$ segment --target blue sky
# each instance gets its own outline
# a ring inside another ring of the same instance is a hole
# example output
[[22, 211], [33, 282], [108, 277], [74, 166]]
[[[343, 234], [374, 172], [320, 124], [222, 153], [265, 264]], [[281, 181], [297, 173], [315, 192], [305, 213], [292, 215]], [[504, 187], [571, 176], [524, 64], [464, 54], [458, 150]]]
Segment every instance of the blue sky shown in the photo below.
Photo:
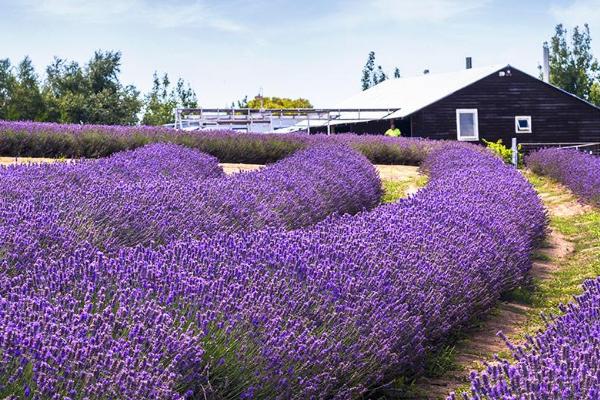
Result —
[[568, 27], [588, 22], [592, 31], [594, 53], [600, 57], [600, 0], [552, 0], [548, 1], [508, 0], [335, 0], [331, 1], [245, 0], [188, 0], [0, 0], [0, 58], [8, 57], [15, 63], [28, 54], [40, 72], [56, 56], [85, 62], [96, 49], [119, 50], [123, 52], [122, 81], [135, 84], [143, 92], [150, 88], [153, 71], [166, 72], [173, 78], [180, 76], [191, 82], [203, 106], [224, 106], [246, 95], [254, 96], [262, 86], [265, 96], [307, 97], [315, 106], [332, 106], [360, 89], [360, 73], [368, 52], [374, 49], [379, 64], [390, 74], [397, 65], [404, 76], [419, 74], [426, 68], [434, 72], [446, 72], [464, 68], [464, 56], [473, 56], [474, 66], [509, 63], [535, 75], [541, 58], [541, 43], [551, 37], [555, 23], [564, 22]]

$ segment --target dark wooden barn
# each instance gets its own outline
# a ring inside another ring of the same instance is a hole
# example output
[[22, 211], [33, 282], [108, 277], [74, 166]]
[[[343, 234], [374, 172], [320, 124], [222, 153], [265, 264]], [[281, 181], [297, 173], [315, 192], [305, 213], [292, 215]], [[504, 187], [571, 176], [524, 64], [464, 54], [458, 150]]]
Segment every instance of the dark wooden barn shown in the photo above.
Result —
[[437, 139], [450, 139], [466, 141], [496, 140], [501, 139], [508, 144], [513, 136], [523, 143], [579, 143], [600, 142], [600, 108], [539, 79], [510, 66], [467, 69], [456, 73], [432, 74], [409, 78], [403, 78], [386, 81], [351, 98], [341, 104], [341, 108], [392, 108], [396, 111], [375, 120], [351, 124], [337, 124], [335, 132], [384, 133], [389, 127], [392, 120], [401, 130], [403, 136], [422, 137]]

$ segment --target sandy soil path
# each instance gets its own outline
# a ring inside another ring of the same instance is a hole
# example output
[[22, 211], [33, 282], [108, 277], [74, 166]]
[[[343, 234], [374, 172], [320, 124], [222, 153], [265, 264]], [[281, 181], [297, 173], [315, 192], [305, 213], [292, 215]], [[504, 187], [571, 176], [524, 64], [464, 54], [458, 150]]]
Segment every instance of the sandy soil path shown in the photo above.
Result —
[[[482, 360], [491, 361], [494, 354], [506, 351], [506, 344], [497, 334], [500, 330], [508, 337], [523, 331], [528, 320], [527, 315], [529, 307], [515, 301], [500, 301], [495, 309], [477, 321], [477, 324], [468, 328], [463, 332], [465, 339], [456, 343], [454, 350], [455, 363], [453, 369], [436, 378], [419, 378], [415, 384], [414, 397], [407, 397], [417, 399], [445, 399], [450, 392], [463, 385], [467, 384], [470, 370], [482, 370]], [[560, 269], [566, 259], [574, 250], [574, 244], [567, 239], [557, 231], [550, 229], [547, 237], [543, 246], [537, 250], [537, 254], [530, 272], [530, 277], [542, 280], [547, 280], [552, 278], [554, 272]], [[559, 192], [544, 192], [538, 193], [551, 217], [569, 217], [585, 213], [590, 207], [579, 202], [565, 187]]]

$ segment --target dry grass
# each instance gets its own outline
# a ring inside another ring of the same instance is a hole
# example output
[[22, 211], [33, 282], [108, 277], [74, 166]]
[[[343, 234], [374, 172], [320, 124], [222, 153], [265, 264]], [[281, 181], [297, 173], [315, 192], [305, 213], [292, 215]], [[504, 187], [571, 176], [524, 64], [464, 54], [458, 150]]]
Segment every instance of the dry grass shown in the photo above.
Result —
[[20, 157], [0, 157], [0, 165], [26, 164], [33, 163], [44, 163], [62, 161], [68, 161], [68, 159], [44, 158]]
[[232, 163], [221, 163], [219, 164], [227, 175], [242, 172], [254, 171], [259, 169], [265, 165], [258, 164], [252, 164]]

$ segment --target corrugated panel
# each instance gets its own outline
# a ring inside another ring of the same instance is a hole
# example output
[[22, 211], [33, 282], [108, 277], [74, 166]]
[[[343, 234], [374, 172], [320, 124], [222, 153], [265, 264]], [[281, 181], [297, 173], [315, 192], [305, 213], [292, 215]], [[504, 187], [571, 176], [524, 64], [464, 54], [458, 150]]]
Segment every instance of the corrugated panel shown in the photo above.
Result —
[[405, 117], [487, 76], [500, 70], [506, 66], [487, 66], [489, 67], [476, 68], [449, 73], [430, 74], [411, 77], [387, 80], [365, 91], [359, 93], [341, 102], [337, 107], [344, 108], [394, 108], [399, 110], [385, 118], [388, 119]]
[[[395, 119], [407, 116], [427, 106], [452, 94], [457, 91], [509, 66], [494, 65], [486, 67], [467, 69], [456, 72], [433, 74], [387, 80], [367, 90], [360, 92], [336, 105], [333, 109], [386, 109], [391, 111], [363, 112], [359, 116], [358, 112], [342, 112], [343, 120], [332, 119], [328, 125], [337, 125], [364, 122], [368, 120]], [[321, 119], [310, 119], [310, 127], [322, 127], [327, 125], [327, 120]], [[308, 122], [305, 120], [285, 129], [289, 131], [306, 129]]]

